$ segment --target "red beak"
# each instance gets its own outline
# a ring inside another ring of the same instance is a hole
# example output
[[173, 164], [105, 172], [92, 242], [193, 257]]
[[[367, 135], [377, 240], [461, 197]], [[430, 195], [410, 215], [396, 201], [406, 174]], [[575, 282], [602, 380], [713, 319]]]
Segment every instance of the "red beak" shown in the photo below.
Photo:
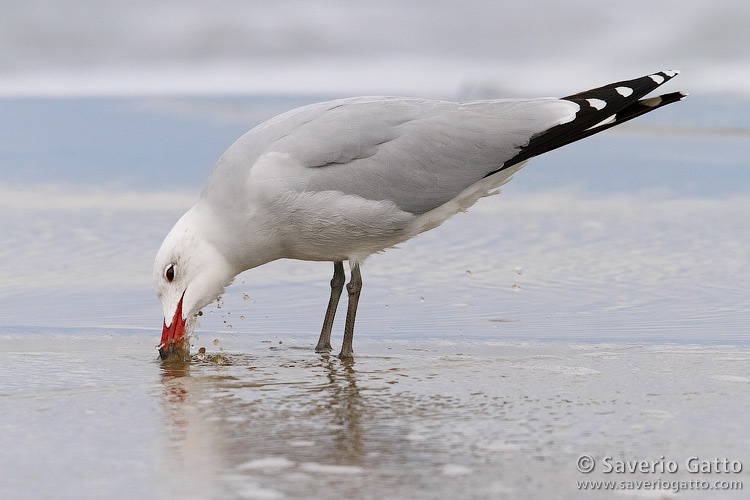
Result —
[[182, 352], [184, 347], [184, 337], [186, 321], [182, 317], [182, 305], [184, 293], [177, 306], [171, 325], [168, 327], [165, 319], [161, 341], [158, 347], [161, 359], [165, 360], [172, 355], [177, 354]]

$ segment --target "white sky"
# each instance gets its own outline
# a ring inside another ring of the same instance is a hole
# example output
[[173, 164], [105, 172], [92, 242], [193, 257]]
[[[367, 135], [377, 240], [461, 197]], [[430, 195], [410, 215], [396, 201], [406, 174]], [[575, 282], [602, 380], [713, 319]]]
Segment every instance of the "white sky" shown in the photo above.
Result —
[[592, 0], [501, 2], [486, 0], [470, 2], [442, 1], [283, 1], [268, 2], [233, 0], [207, 2], [185, 1], [131, 1], [45, 0], [22, 2], [0, 0], [0, 96], [43, 95], [234, 93], [358, 94], [383, 93], [457, 97], [480, 95], [551, 95], [667, 69], [682, 69], [681, 83], [692, 92], [731, 91], [750, 94], [750, 29], [750, 3], [727, 0], [686, 2], [675, 0], [613, 3]]

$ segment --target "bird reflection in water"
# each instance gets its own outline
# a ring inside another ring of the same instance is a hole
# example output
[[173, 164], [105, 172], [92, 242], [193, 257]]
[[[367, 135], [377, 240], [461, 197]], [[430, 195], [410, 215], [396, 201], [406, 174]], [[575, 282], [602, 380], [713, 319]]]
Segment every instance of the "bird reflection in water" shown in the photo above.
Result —
[[214, 392], [221, 378], [203, 376], [194, 362], [176, 360], [168, 363], [160, 363], [162, 392], [161, 403], [164, 421], [161, 443], [162, 456], [160, 464], [161, 476], [164, 480], [160, 486], [169, 497], [190, 498], [213, 482], [228, 464], [222, 431], [222, 427], [217, 425], [216, 419], [211, 408], [213, 401], [209, 396]]
[[295, 348], [280, 350], [274, 346], [268, 356], [228, 355], [223, 358], [230, 364], [221, 365], [209, 356], [199, 359], [193, 355], [191, 362], [161, 363], [162, 400], [168, 467], [188, 470], [198, 466], [226, 473], [250, 461], [267, 457], [282, 456], [295, 464], [361, 465], [365, 452], [361, 419], [367, 403], [360, 391], [354, 359], [342, 360], [324, 353], [315, 359], [289, 359], [286, 355]]
[[321, 414], [330, 415], [330, 428], [332, 432], [334, 448], [339, 462], [349, 465], [359, 465], [364, 451], [360, 422], [364, 405], [363, 398], [357, 385], [357, 373], [354, 368], [355, 360], [351, 358], [340, 360], [325, 355], [323, 363], [329, 383], [320, 388], [325, 397]]

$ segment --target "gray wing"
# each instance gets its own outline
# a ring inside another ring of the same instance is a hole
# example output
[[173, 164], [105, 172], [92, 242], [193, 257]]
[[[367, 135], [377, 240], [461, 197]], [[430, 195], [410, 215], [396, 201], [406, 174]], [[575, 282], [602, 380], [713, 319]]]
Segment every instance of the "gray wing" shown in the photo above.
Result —
[[271, 175], [297, 189], [312, 191], [334, 190], [372, 200], [389, 200], [405, 211], [420, 215], [453, 199], [475, 182], [498, 171], [682, 99], [686, 94], [678, 92], [647, 99], [640, 99], [676, 75], [677, 71], [664, 71], [631, 80], [618, 82], [558, 99], [498, 100], [458, 103], [387, 97], [355, 98], [320, 103], [296, 109], [265, 122], [240, 138], [220, 160], [204, 191], [208, 196], [212, 184], [227, 188], [213, 190], [216, 195], [242, 199], [241, 193], [234, 193], [239, 179], [250, 173], [263, 157], [270, 158], [275, 152], [286, 160], [271, 166]]
[[500, 168], [528, 144], [531, 138], [557, 125], [573, 120], [580, 106], [572, 102], [553, 99], [479, 101], [466, 103], [378, 97], [346, 99], [311, 105], [281, 115], [257, 127], [244, 136], [230, 149], [241, 150], [248, 164], [268, 153], [280, 153], [291, 156], [302, 168], [294, 169], [295, 185], [309, 191], [335, 190], [373, 200], [391, 200], [402, 210], [415, 214], [423, 214], [451, 200], [472, 184]]

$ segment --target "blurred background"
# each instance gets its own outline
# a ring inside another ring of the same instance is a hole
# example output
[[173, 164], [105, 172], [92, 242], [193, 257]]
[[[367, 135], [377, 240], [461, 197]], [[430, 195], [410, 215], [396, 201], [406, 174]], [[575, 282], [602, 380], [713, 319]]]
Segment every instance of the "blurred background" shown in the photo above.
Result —
[[663, 69], [682, 69], [681, 85], [693, 92], [727, 92], [750, 95], [750, 30], [750, 5], [739, 0], [684, 1], [635, 1], [605, 4], [592, 0], [501, 2], [489, 0], [459, 2], [442, 0], [326, 1], [280, 0], [271, 2], [238, 0], [194, 1], [169, 0], [145, 1], [40, 0], [32, 2], [3, 0], [0, 21], [0, 96], [53, 96], [280, 93], [341, 95], [379, 93], [457, 97], [466, 94], [536, 95], [578, 91], [581, 85], [605, 83]]
[[[749, 267], [746, 248], [750, 139], [750, 3], [733, 0], [600, 2], [592, 0], [503, 2], [477, 1], [184, 1], [1, 0], [0, 19], [0, 230], [5, 237], [0, 249], [1, 325], [161, 327], [160, 307], [151, 289], [152, 259], [168, 229], [195, 200], [215, 160], [241, 134], [270, 116], [312, 101], [361, 94], [396, 94], [451, 99], [563, 95], [665, 69], [680, 69], [683, 73], [664, 87], [663, 92], [688, 91], [691, 97], [598, 136], [535, 159], [499, 196], [481, 202], [468, 214], [396, 251], [369, 259], [361, 331], [418, 330], [427, 316], [458, 330], [480, 317], [474, 332], [486, 331], [488, 316], [524, 319], [501, 327], [501, 335], [569, 337], [584, 329], [597, 338], [632, 338], [632, 330], [613, 332], [613, 325], [634, 325], [649, 315], [684, 340], [684, 323], [704, 325], [689, 338], [709, 337], [721, 317], [731, 338], [739, 337], [747, 289], [740, 284]], [[330, 265], [287, 262], [264, 266], [239, 279], [224, 298], [254, 320], [241, 330], [315, 333], [327, 294]], [[205, 319], [202, 328], [224, 329], [228, 319]], [[433, 309], [412, 322], [414, 304]], [[480, 280], [493, 291], [480, 299], [475, 291]], [[549, 328], [549, 311], [565, 319]], [[429, 283], [434, 296], [421, 303]], [[613, 309], [631, 316], [613, 320]]]

